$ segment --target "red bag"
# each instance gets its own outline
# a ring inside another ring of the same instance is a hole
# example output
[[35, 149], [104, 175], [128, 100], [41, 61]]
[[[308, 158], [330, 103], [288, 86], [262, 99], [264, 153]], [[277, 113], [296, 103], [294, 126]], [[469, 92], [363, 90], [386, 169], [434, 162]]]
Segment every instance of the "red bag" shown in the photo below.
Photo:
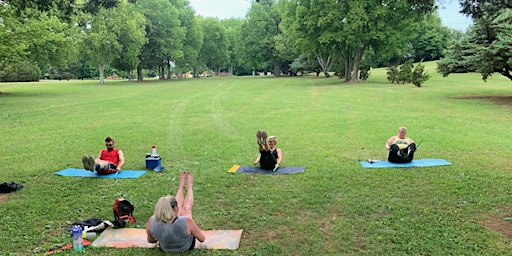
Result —
[[115, 227], [121, 227], [121, 228], [125, 227], [126, 223], [134, 223], [135, 219], [133, 215], [134, 207], [129, 201], [123, 198], [117, 198], [114, 203], [113, 208], [114, 216], [115, 218], [114, 223]]

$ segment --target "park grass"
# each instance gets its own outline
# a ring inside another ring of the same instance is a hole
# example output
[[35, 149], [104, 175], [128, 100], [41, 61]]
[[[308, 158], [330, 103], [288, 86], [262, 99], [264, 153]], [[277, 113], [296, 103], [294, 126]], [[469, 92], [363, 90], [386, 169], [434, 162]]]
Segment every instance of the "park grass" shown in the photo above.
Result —
[[[70, 243], [71, 239], [65, 230], [72, 222], [95, 217], [113, 220], [112, 205], [116, 197], [124, 196], [134, 204], [137, 222], [129, 226], [143, 228], [159, 196], [176, 193], [179, 171], [190, 170], [196, 175], [194, 217], [202, 229], [244, 229], [240, 248], [235, 251], [192, 251], [191, 255], [503, 255], [511, 252], [510, 233], [496, 231], [496, 227], [511, 227], [503, 218], [512, 214], [509, 202], [512, 191], [510, 184], [511, 106], [493, 101], [512, 96], [512, 83], [498, 75], [483, 83], [479, 74], [454, 74], [444, 79], [434, 71], [435, 63], [425, 63], [432, 77], [421, 87], [387, 83], [385, 69], [373, 69], [370, 79], [357, 84], [343, 84], [340, 79], [309, 76], [285, 78], [257, 77], [227, 77], [147, 82], [107, 81], [107, 86], [100, 86], [97, 81], [69, 81], [14, 84], [0, 84], [0, 125], [2, 140], [0, 151], [0, 182], [22, 182], [25, 187], [0, 203], [0, 252], [12, 255], [41, 254], [51, 247]], [[113, 136], [127, 159], [125, 169], [145, 169], [144, 157], [154, 143], [163, 158], [164, 172], [150, 172], [137, 179], [98, 179], [55, 176], [55, 172], [70, 167], [80, 167], [82, 154], [96, 155], [107, 135]], [[450, 166], [389, 169], [363, 169], [357, 160], [386, 159], [384, 143], [401, 126], [407, 126], [410, 137], [422, 143], [415, 158], [444, 158], [454, 164]], [[283, 151], [283, 165], [306, 166], [305, 173], [293, 175], [250, 175], [225, 173], [234, 164], [250, 165], [257, 156], [255, 132], [260, 129], [278, 137], [278, 145]], [[85, 248], [88, 255], [162, 255], [158, 249], [141, 249]]]

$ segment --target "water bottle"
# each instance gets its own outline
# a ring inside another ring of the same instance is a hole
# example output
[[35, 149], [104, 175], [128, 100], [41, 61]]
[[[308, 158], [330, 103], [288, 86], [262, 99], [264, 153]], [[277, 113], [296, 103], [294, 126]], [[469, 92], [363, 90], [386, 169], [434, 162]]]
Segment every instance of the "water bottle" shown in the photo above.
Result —
[[82, 227], [79, 225], [74, 225], [72, 228], [71, 232], [73, 244], [73, 249], [76, 251], [82, 251], [84, 248], [82, 234]]
[[152, 145], [152, 156], [156, 157], [157, 156], [156, 149], [156, 145]]

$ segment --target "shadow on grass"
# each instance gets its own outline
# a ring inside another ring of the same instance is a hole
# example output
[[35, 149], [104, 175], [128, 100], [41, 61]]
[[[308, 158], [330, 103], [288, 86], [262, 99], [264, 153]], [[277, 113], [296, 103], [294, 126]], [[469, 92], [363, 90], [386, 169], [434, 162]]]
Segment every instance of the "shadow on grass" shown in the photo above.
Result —
[[512, 96], [500, 95], [464, 95], [460, 96], [451, 97], [454, 99], [475, 100], [488, 101], [500, 106], [504, 106], [510, 108], [512, 108]]

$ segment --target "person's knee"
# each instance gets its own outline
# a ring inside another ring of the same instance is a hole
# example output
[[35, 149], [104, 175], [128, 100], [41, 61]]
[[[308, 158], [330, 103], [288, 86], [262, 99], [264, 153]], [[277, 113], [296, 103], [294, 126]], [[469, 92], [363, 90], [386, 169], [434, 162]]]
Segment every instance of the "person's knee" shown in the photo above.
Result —
[[181, 210], [181, 214], [179, 215], [187, 216], [191, 216], [192, 208], [193, 207], [189, 204], [185, 203], [182, 208]]

